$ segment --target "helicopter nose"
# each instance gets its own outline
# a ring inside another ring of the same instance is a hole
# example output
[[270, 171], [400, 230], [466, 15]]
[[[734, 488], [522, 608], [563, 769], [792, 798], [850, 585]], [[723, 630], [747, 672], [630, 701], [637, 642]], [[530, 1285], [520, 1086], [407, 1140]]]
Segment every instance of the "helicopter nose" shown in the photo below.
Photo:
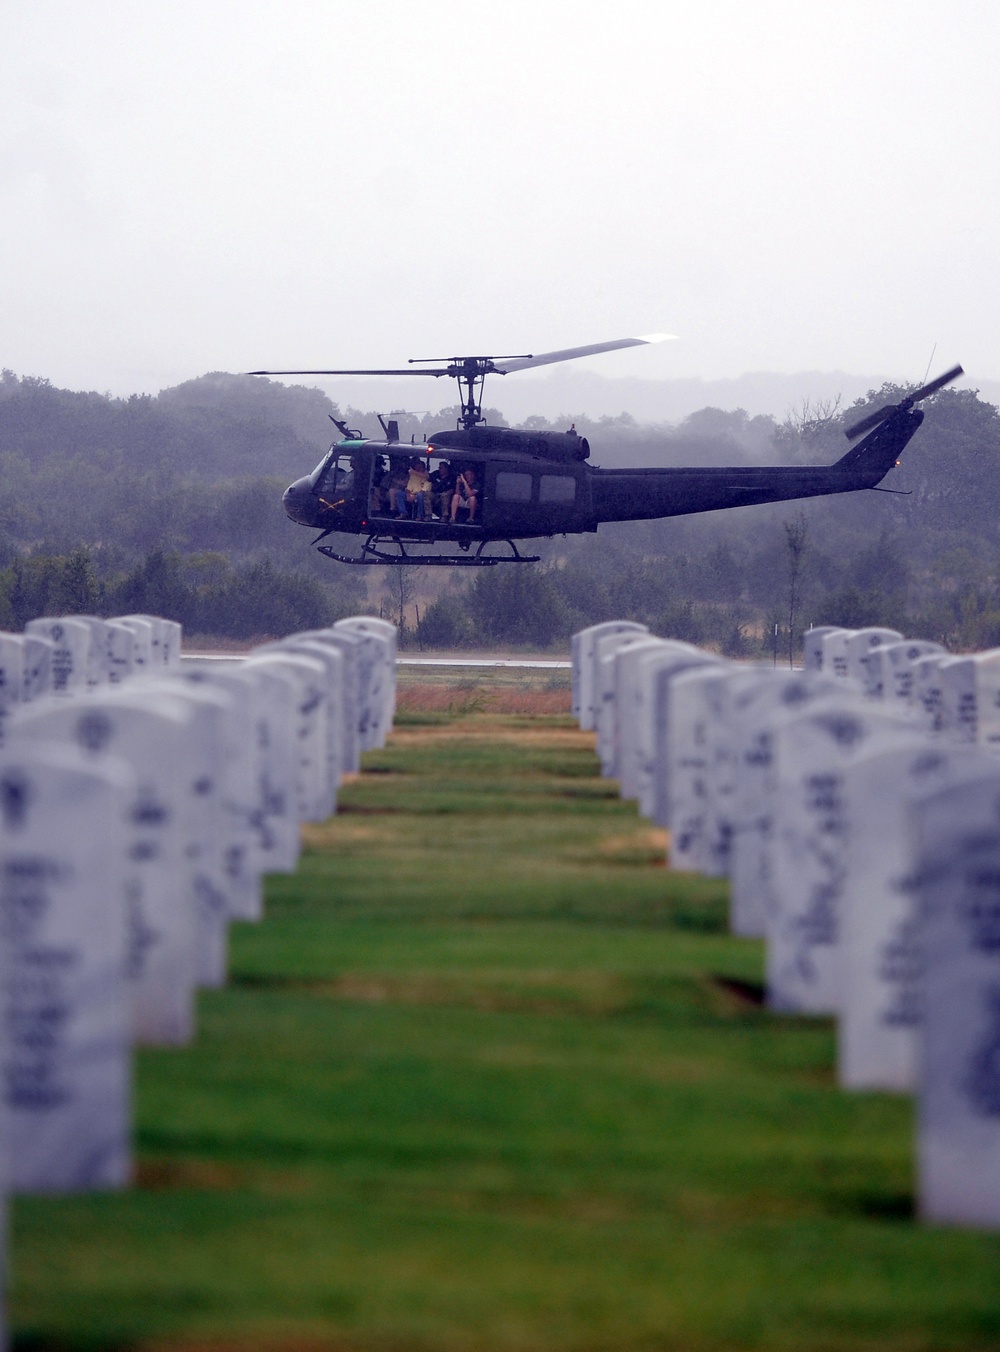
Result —
[[308, 525], [313, 524], [315, 513], [315, 506], [308, 477], [304, 477], [292, 483], [285, 491], [282, 500], [285, 511], [289, 518], [297, 523]]

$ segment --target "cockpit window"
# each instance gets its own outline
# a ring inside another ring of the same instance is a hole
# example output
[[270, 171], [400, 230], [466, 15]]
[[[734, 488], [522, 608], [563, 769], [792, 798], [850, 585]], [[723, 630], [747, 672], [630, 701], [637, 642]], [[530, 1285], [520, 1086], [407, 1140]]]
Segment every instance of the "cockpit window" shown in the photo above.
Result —
[[353, 495], [355, 474], [351, 455], [341, 454], [334, 457], [327, 463], [320, 476], [316, 487], [316, 491], [321, 501], [331, 509], [342, 509], [348, 505]]

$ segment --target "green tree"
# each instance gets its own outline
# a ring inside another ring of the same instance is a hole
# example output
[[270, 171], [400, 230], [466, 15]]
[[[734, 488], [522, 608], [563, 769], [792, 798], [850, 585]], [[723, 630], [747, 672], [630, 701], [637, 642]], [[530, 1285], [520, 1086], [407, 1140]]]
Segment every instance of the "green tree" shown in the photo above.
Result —
[[101, 608], [101, 590], [95, 576], [89, 551], [82, 546], [77, 548], [63, 561], [54, 582], [50, 602], [53, 612], [60, 614], [93, 614]]

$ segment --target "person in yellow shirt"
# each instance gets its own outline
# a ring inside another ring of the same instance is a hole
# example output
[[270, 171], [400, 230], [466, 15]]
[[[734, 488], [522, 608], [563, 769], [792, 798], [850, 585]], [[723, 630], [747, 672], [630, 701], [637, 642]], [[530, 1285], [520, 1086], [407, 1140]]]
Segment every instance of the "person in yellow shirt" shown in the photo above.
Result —
[[432, 485], [425, 465], [419, 457], [415, 457], [410, 460], [409, 473], [405, 491], [406, 501], [410, 508], [410, 512], [414, 519], [423, 520], [431, 514], [431, 501]]

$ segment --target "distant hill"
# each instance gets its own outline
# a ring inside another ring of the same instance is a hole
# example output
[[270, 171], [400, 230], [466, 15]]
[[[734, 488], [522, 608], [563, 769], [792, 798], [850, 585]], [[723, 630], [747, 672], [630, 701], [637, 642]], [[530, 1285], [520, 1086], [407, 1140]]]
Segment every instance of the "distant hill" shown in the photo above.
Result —
[[[750, 416], [769, 415], [781, 422], [790, 411], [839, 399], [845, 407], [886, 383], [886, 374], [860, 374], [837, 371], [804, 371], [792, 373], [752, 372], [730, 379], [705, 380], [696, 378], [657, 380], [607, 376], [569, 365], [504, 377], [491, 377], [486, 384], [486, 401], [500, 410], [508, 421], [518, 423], [536, 414], [548, 419], [615, 416], [626, 410], [639, 423], [677, 423], [707, 406], [728, 411], [742, 409]], [[395, 409], [429, 408], [436, 411], [454, 398], [445, 380], [421, 382], [370, 378], [332, 378], [317, 383], [344, 407]], [[979, 381], [970, 375], [956, 388], [979, 388], [984, 399], [1000, 403], [1000, 381]]]
[[331, 439], [332, 429], [326, 414], [337, 411], [319, 391], [256, 381], [252, 377], [214, 373], [153, 395], [112, 398], [98, 393], [62, 390], [39, 378], [18, 379], [11, 371], [0, 373], [0, 454], [21, 456], [37, 468], [56, 462], [111, 454], [130, 472], [154, 471], [222, 479], [242, 474], [295, 476], [312, 467]]

